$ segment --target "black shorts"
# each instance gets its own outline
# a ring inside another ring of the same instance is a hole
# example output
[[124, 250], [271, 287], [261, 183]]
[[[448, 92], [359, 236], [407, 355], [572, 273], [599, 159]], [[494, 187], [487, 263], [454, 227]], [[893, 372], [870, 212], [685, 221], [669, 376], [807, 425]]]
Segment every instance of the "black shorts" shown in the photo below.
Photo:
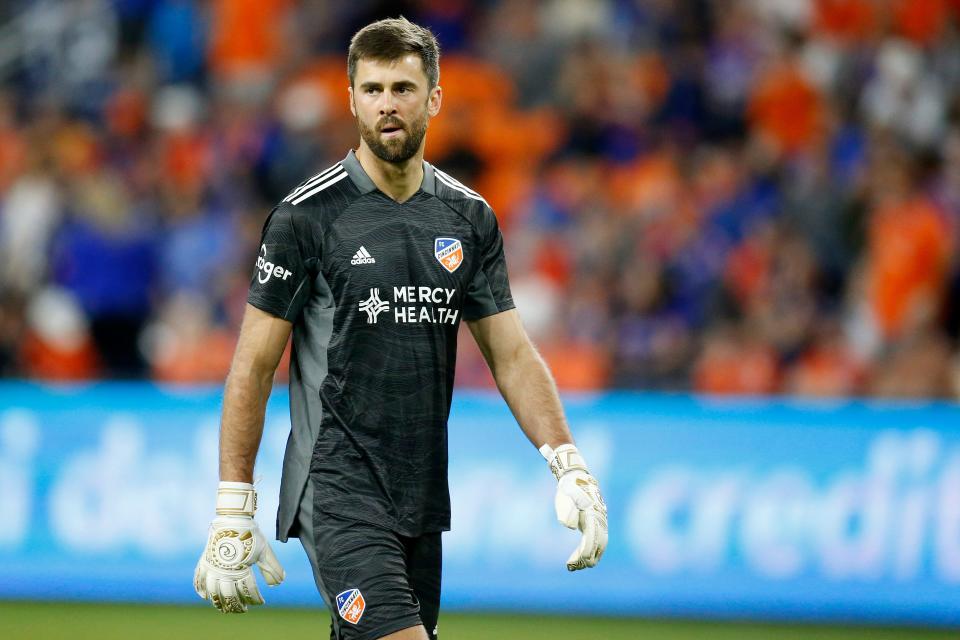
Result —
[[331, 640], [374, 640], [403, 629], [423, 624], [431, 640], [435, 640], [439, 611], [441, 575], [441, 533], [430, 533], [412, 539], [380, 527], [320, 511], [313, 503], [312, 482], [308, 482], [298, 517], [298, 534], [311, 562], [317, 587], [331, 614]]

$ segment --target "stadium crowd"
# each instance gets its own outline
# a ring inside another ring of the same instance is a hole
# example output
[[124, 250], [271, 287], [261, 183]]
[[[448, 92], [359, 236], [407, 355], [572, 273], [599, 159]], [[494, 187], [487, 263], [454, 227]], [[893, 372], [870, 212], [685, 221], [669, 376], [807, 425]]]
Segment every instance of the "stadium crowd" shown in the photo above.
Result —
[[[960, 2], [953, 0], [770, 0], [712, 1], [618, 0], [339, 2], [271, 0], [22, 0], [0, 8], [0, 279], [0, 375], [45, 380], [148, 378], [166, 382], [220, 382], [225, 376], [268, 209], [302, 179], [339, 160], [358, 138], [347, 106], [345, 52], [351, 33], [371, 19], [400, 13], [431, 28], [441, 41], [444, 107], [428, 133], [427, 158], [485, 196], [501, 219], [514, 293], [526, 324], [563, 388], [690, 389], [716, 393], [960, 397], [960, 261], [956, 260], [960, 215]], [[491, 380], [471, 340], [462, 340], [458, 385], [489, 385]]]

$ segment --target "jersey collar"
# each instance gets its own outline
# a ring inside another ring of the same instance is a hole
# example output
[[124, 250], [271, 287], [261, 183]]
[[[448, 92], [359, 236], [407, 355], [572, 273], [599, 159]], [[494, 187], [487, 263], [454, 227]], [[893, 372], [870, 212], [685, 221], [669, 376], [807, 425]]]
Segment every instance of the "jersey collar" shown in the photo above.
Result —
[[436, 196], [436, 186], [434, 168], [430, 163], [424, 161], [423, 164], [424, 174], [423, 181], [421, 185], [421, 190], [431, 195]]
[[[365, 172], [355, 154], [354, 150], [350, 149], [341, 164], [344, 168], [350, 178], [363, 195], [378, 189], [371, 179]], [[431, 195], [436, 195], [436, 184], [434, 170], [433, 166], [424, 160], [423, 165], [424, 173], [423, 180], [419, 189]]]

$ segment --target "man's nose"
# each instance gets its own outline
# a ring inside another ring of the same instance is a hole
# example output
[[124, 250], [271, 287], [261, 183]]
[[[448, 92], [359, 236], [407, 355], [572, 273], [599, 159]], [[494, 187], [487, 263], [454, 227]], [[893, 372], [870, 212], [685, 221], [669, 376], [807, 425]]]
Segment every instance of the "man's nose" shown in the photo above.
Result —
[[381, 94], [380, 108], [379, 111], [380, 115], [391, 115], [397, 112], [390, 92], [384, 90]]

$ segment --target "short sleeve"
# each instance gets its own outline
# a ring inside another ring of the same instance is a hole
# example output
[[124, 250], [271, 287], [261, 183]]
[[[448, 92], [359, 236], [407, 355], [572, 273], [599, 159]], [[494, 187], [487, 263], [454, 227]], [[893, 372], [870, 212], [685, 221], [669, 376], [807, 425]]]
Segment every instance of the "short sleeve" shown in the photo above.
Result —
[[467, 290], [464, 306], [464, 319], [469, 320], [477, 320], [504, 311], [515, 308], [510, 289], [504, 252], [502, 235], [492, 210], [488, 209], [480, 240], [480, 264]]
[[261, 236], [261, 241], [248, 294], [248, 303], [272, 315], [294, 322], [309, 297], [312, 279], [308, 266], [314, 262], [310, 249], [312, 245], [309, 229], [295, 223], [294, 212], [290, 206], [282, 205], [274, 209], [265, 222]]

